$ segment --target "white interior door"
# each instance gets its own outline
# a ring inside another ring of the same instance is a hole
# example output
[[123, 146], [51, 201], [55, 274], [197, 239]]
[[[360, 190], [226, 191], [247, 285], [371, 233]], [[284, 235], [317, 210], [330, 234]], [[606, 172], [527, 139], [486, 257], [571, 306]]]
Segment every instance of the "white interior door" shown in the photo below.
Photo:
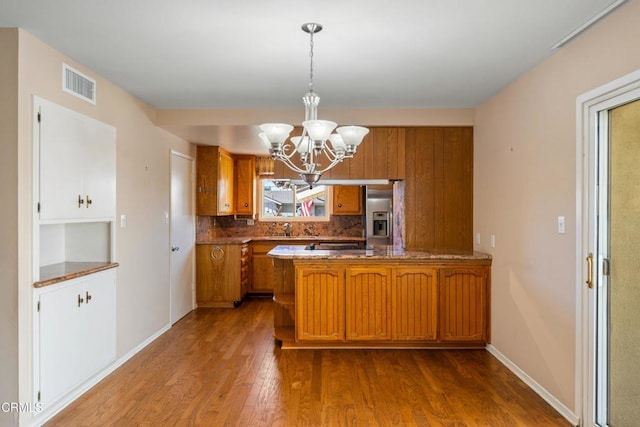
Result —
[[175, 323], [194, 308], [194, 299], [195, 285], [194, 278], [195, 226], [194, 203], [194, 162], [192, 158], [172, 151], [171, 156], [171, 208], [170, 231], [171, 255], [170, 268], [171, 282], [170, 287], [171, 291], [170, 310], [171, 324]]

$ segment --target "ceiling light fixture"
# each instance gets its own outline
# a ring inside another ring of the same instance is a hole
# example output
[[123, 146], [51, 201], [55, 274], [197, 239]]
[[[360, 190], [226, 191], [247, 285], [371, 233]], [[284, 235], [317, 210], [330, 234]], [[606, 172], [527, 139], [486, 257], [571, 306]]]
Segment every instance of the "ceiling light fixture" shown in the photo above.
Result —
[[[309, 92], [302, 98], [305, 106], [305, 119], [302, 123], [303, 131], [301, 136], [288, 138], [294, 127], [288, 124], [278, 123], [267, 123], [260, 125], [262, 132], [258, 135], [268, 149], [273, 159], [282, 162], [288, 167], [300, 174], [303, 180], [312, 187], [321, 178], [322, 174], [347, 158], [352, 158], [369, 129], [359, 126], [344, 126], [336, 128], [337, 124], [331, 121], [317, 119], [317, 109], [320, 98], [314, 91], [313, 84], [313, 76], [314, 34], [322, 30], [322, 25], [315, 23], [307, 23], [302, 25], [302, 30], [310, 35], [310, 75]], [[298, 153], [299, 162], [292, 159]], [[332, 135], [334, 128], [337, 133]], [[324, 166], [320, 161], [327, 162]]]

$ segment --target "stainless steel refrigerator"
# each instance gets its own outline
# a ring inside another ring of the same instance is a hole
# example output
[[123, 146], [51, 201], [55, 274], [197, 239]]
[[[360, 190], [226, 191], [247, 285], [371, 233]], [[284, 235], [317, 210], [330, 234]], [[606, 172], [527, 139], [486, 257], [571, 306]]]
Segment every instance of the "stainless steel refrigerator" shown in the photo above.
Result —
[[366, 188], [366, 244], [372, 246], [389, 245], [393, 245], [393, 191], [390, 185], [389, 188]]

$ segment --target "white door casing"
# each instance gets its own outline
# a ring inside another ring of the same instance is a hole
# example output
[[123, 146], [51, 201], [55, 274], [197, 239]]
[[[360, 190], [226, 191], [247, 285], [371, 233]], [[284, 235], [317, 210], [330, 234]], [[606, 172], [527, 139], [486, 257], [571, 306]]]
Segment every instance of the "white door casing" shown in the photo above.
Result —
[[195, 214], [194, 160], [190, 157], [172, 150], [171, 155], [171, 185], [170, 248], [170, 316], [171, 325], [195, 308], [195, 284], [194, 280], [195, 258]]
[[[587, 426], [599, 425], [595, 422], [596, 416], [596, 355], [597, 313], [595, 289], [602, 284], [603, 251], [598, 246], [598, 234], [603, 230], [598, 221], [598, 213], [603, 211], [604, 198], [603, 189], [598, 188], [599, 159], [598, 152], [603, 141], [602, 135], [603, 129], [597, 125], [602, 113], [618, 106], [640, 98], [640, 69], [584, 94], [577, 98], [577, 144], [576, 233], [577, 238], [576, 287], [577, 302], [576, 319], [576, 413], [580, 415], [580, 425]], [[593, 288], [589, 288], [586, 284], [589, 274], [586, 261], [587, 254], [594, 254], [593, 272], [594, 281]]]

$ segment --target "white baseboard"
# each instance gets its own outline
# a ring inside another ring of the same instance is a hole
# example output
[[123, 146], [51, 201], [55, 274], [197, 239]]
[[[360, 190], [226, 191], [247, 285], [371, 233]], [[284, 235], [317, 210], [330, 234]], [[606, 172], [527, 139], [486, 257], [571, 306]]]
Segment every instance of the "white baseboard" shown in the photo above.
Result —
[[122, 365], [172, 327], [168, 324], [148, 338], [130, 351], [96, 374], [66, 395], [56, 403], [39, 414], [27, 425], [32, 426], [41, 426], [91, 388]]
[[522, 370], [514, 363], [491, 344], [487, 344], [486, 350], [495, 357], [541, 397], [568, 421], [575, 426], [579, 426], [579, 417], [563, 404], [554, 396]]

